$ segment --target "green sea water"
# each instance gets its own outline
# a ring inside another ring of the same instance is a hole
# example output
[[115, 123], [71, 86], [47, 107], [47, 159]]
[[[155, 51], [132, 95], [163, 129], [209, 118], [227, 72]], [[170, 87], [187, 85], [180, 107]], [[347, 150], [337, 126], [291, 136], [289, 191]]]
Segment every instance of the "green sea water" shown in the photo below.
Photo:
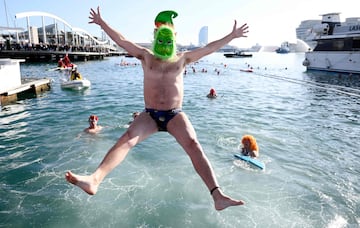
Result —
[[[222, 189], [230, 196], [246, 201], [244, 206], [234, 207], [218, 212], [214, 208], [212, 198], [183, 150], [169, 134], [163, 132], [155, 134], [135, 147], [128, 155], [125, 161], [103, 181], [96, 196], [89, 196], [65, 181], [64, 176], [67, 169], [79, 174], [88, 174], [94, 171], [108, 150], [124, 132], [133, 112], [143, 110], [143, 73], [138, 61], [134, 58], [112, 57], [104, 60], [78, 63], [78, 69], [83, 76], [92, 82], [91, 88], [84, 91], [70, 91], [60, 89], [60, 80], [68, 75], [64, 72], [48, 70], [56, 66], [49, 64], [21, 64], [22, 77], [52, 78], [52, 89], [35, 98], [24, 100], [2, 107], [0, 114], [0, 227], [222, 227], [360, 227], [360, 121], [360, 94], [359, 77], [306, 71], [301, 64], [305, 54], [254, 53], [253, 58], [227, 59], [220, 53], [215, 53], [188, 67], [184, 80], [185, 86], [184, 109], [195, 128], [199, 139], [214, 169]], [[263, 172], [234, 159], [233, 154], [238, 152], [239, 141], [244, 134], [255, 135], [260, 148], [260, 159], [267, 166]], [[87, 119], [90, 114], [99, 115], [99, 124], [105, 127], [99, 135], [86, 135], [82, 130], [88, 126]], [[218, 93], [218, 99], [208, 99], [206, 95], [212, 86]], [[253, 73], [240, 72], [249, 65], [255, 69]], [[127, 66], [118, 65], [123, 59], [131, 64]]]

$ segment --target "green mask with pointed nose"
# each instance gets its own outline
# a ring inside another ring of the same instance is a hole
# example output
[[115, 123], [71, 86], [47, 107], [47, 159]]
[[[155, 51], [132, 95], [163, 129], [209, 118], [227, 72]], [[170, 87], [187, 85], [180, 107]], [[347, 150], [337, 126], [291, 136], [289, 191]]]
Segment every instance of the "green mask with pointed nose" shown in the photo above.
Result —
[[175, 56], [176, 52], [176, 48], [175, 33], [173, 29], [168, 26], [164, 25], [159, 27], [155, 34], [155, 39], [153, 42], [153, 52], [156, 57], [162, 59], [162, 60], [166, 60], [170, 59]]

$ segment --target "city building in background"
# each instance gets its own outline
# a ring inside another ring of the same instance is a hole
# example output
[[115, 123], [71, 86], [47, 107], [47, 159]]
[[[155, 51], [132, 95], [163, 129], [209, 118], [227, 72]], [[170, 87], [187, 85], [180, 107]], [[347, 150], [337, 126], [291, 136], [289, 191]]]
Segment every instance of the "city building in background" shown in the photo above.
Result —
[[312, 41], [313, 37], [312, 37], [309, 35], [313, 32], [313, 28], [317, 26], [321, 25], [321, 20], [303, 20], [305, 21], [301, 21], [300, 25], [296, 28], [296, 38], [301, 40], [303, 41], [312, 49], [315, 47], [316, 43], [316, 41]]
[[208, 44], [208, 26], [204, 26], [200, 29], [199, 36], [199, 41], [198, 46], [202, 47]]

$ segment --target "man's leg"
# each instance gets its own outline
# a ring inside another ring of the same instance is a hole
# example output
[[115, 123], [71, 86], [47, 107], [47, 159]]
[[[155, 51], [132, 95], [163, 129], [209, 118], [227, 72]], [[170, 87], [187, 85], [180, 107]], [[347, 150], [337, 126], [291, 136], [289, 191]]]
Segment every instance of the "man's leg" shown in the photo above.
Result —
[[200, 144], [197, 139], [195, 131], [191, 123], [184, 112], [181, 112], [174, 117], [167, 125], [168, 132], [175, 137], [179, 144], [182, 146], [189, 156], [195, 169], [202, 179], [210, 191], [213, 190], [212, 194], [216, 209], [221, 210], [226, 208], [230, 206], [235, 206], [244, 204], [244, 202], [240, 200], [236, 200], [224, 195], [221, 189], [215, 187], [219, 186], [217, 182], [215, 174], [208, 159], [207, 158]]
[[151, 117], [145, 113], [143, 113], [137, 117], [126, 132], [121, 136], [117, 142], [108, 152], [94, 173], [88, 176], [83, 176], [74, 174], [69, 170], [65, 175], [66, 180], [71, 183], [79, 187], [87, 193], [91, 195], [97, 194], [96, 193], [99, 185], [103, 180], [106, 176], [109, 173], [118, 165], [122, 162], [131, 148], [148, 137], [148, 136], [157, 131], [157, 127], [154, 121], [152, 121]]

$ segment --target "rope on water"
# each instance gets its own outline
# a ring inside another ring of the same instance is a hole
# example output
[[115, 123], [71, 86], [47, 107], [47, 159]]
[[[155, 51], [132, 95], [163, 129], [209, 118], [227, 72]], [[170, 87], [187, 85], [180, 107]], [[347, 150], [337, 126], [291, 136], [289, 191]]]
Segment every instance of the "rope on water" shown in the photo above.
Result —
[[295, 79], [282, 76], [255, 73], [255, 72], [252, 74], [259, 76], [281, 80], [299, 84], [304, 84], [310, 86], [327, 90], [356, 97], [360, 97], [360, 89], [345, 87], [346, 86], [332, 85], [325, 83], [316, 82], [305, 80]]
[[[343, 94], [354, 97], [360, 97], [360, 89], [347, 87], [338, 85], [333, 85], [325, 83], [315, 82], [307, 80], [303, 80], [297, 79], [281, 76], [269, 74], [262, 74], [254, 70], [253, 72], [248, 74], [269, 78], [272, 78], [277, 80], [281, 80], [293, 83], [306, 85], [309, 86], [318, 88], [331, 91], [338, 93]], [[228, 70], [232, 71], [239, 72], [239, 68], [230, 67], [228, 66], [224, 67], [224, 64], [220, 64], [205, 62], [200, 62], [202, 64], [198, 66], [213, 67], [217, 67], [223, 71], [225, 70], [228, 71]]]

